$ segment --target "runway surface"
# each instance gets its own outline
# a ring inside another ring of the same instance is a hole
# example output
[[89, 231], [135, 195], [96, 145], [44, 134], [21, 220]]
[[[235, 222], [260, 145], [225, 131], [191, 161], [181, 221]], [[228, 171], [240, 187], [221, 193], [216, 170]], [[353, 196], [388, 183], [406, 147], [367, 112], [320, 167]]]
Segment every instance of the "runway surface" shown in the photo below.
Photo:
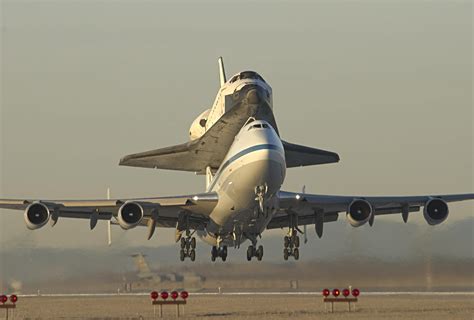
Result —
[[[234, 293], [191, 293], [186, 304], [184, 319], [259, 319], [348, 319], [405, 319], [410, 320], [419, 319], [436, 320], [455, 319], [473, 319], [474, 311], [474, 294], [470, 292], [362, 292], [354, 312], [349, 312], [347, 303], [334, 304], [335, 313], [328, 313], [319, 292], [269, 292], [263, 293], [238, 292]], [[148, 293], [130, 294], [73, 294], [69, 295], [53, 294], [39, 296], [21, 295], [18, 302], [15, 319], [153, 319], [153, 309]], [[164, 318], [175, 318], [176, 307], [168, 306], [163, 309]]]
[[[264, 296], [271, 295], [302, 296], [321, 296], [321, 292], [293, 292], [288, 292], [212, 292], [194, 292], [190, 295], [197, 296], [245, 296], [260, 295]], [[402, 295], [425, 296], [474, 296], [474, 292], [467, 291], [463, 292], [446, 292], [440, 291], [436, 292], [406, 291], [375, 291], [371, 292], [363, 292], [363, 296], [383, 296]], [[56, 293], [58, 294], [20, 294], [19, 297], [106, 297], [129, 296], [133, 297], [142, 296], [148, 296], [150, 292], [141, 292], [139, 293], [88, 293], [66, 294]]]

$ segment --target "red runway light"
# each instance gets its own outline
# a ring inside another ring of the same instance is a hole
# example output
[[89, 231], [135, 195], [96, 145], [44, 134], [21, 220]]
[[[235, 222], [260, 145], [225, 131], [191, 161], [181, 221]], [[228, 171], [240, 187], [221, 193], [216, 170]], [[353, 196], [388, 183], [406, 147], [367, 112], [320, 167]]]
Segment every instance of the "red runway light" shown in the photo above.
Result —
[[169, 296], [169, 295], [167, 291], [163, 291], [162, 293], [161, 291], [161, 295], [160, 293], [162, 299], [166, 300]]
[[340, 290], [338, 289], [333, 289], [332, 294], [334, 295], [332, 296], [338, 297], [340, 294]]
[[179, 297], [179, 293], [176, 291], [172, 291], [171, 293], [171, 297], [174, 301], [175, 300]]
[[352, 294], [354, 297], [358, 297], [360, 294], [360, 293], [359, 289], [356, 288], [352, 290]]
[[330, 290], [326, 288], [326, 289], [323, 290], [322, 293], [324, 297], [328, 297], [330, 294]]
[[18, 297], [17, 296], [13, 294], [13, 295], [10, 296], [10, 300], [13, 304], [17, 302], [18, 301]]
[[159, 296], [158, 292], [154, 291], [152, 291], [150, 295], [150, 296], [152, 300], [156, 300]]
[[344, 297], [348, 297], [350, 294], [350, 290], [346, 288], [346, 289], [343, 290], [342, 293]]
[[3, 304], [8, 301], [8, 297], [6, 295], [2, 295], [0, 298], [1, 303]]
[[186, 299], [187, 299], [189, 295], [187, 291], [182, 291], [180, 294], [181, 298], [185, 300]]

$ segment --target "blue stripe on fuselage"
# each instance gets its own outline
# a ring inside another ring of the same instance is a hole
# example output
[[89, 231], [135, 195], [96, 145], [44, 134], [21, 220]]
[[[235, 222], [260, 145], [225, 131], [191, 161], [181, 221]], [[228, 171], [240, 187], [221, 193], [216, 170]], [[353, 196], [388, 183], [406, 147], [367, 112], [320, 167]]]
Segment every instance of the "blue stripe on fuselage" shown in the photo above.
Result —
[[281, 150], [278, 146], [270, 144], [263, 144], [259, 145], [256, 145], [243, 150], [231, 157], [221, 165], [221, 166], [214, 177], [212, 182], [208, 189], [208, 191], [212, 190], [214, 187], [218, 179], [221, 174], [231, 163], [248, 154], [252, 152], [258, 151], [261, 150]]

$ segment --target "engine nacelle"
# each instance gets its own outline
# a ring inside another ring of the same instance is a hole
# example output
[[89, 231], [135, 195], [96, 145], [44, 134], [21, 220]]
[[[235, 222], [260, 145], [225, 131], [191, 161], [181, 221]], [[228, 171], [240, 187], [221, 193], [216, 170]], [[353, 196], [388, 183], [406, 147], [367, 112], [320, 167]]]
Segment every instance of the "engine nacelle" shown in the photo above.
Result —
[[427, 201], [424, 207], [424, 217], [429, 225], [437, 225], [443, 222], [447, 219], [449, 212], [448, 204], [444, 200], [434, 198], [436, 199], [431, 199]]
[[135, 227], [140, 224], [141, 220], [143, 219], [144, 213], [144, 209], [140, 204], [135, 202], [130, 201], [123, 204], [119, 209], [117, 219], [119, 224], [123, 229], [127, 230]]
[[363, 225], [369, 221], [373, 214], [373, 210], [371, 205], [368, 201], [360, 199], [356, 199], [348, 206], [347, 213], [347, 218], [352, 227], [359, 227]]
[[24, 218], [27, 228], [31, 230], [35, 230], [40, 228], [44, 226], [48, 222], [50, 218], [50, 212], [47, 206], [39, 202], [34, 202], [28, 206], [25, 210], [24, 214]]
[[196, 118], [191, 125], [189, 132], [190, 139], [193, 140], [200, 138], [205, 132], [206, 130], [206, 126], [207, 120], [211, 110], [207, 109]]

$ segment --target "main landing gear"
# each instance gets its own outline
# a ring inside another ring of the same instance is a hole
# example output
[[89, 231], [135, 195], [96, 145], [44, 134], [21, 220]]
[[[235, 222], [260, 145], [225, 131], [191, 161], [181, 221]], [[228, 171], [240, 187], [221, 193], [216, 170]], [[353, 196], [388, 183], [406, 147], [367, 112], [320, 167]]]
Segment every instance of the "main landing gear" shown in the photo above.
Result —
[[228, 249], [227, 251], [227, 246], [220, 247], [214, 246], [213, 246], [211, 250], [211, 260], [214, 262], [218, 256], [219, 257], [223, 260], [221, 261], [226, 261], [227, 255]]
[[256, 248], [256, 245], [251, 245], [248, 247], [247, 254], [247, 260], [250, 261], [251, 261], [252, 257], [256, 257], [258, 261], [260, 261], [262, 260], [264, 251], [263, 250], [263, 246], [261, 245]]
[[181, 248], [180, 253], [180, 261], [184, 261], [186, 257], [189, 257], [191, 261], [195, 261], [196, 255], [195, 249], [196, 247], [196, 238], [194, 237], [188, 236], [186, 237], [182, 237], [180, 240], [180, 244]]
[[290, 234], [290, 235], [284, 237], [284, 250], [283, 252], [284, 260], [288, 260], [288, 256], [293, 256], [295, 260], [299, 260], [299, 251], [300, 239], [296, 232], [296, 230], [292, 230]]

